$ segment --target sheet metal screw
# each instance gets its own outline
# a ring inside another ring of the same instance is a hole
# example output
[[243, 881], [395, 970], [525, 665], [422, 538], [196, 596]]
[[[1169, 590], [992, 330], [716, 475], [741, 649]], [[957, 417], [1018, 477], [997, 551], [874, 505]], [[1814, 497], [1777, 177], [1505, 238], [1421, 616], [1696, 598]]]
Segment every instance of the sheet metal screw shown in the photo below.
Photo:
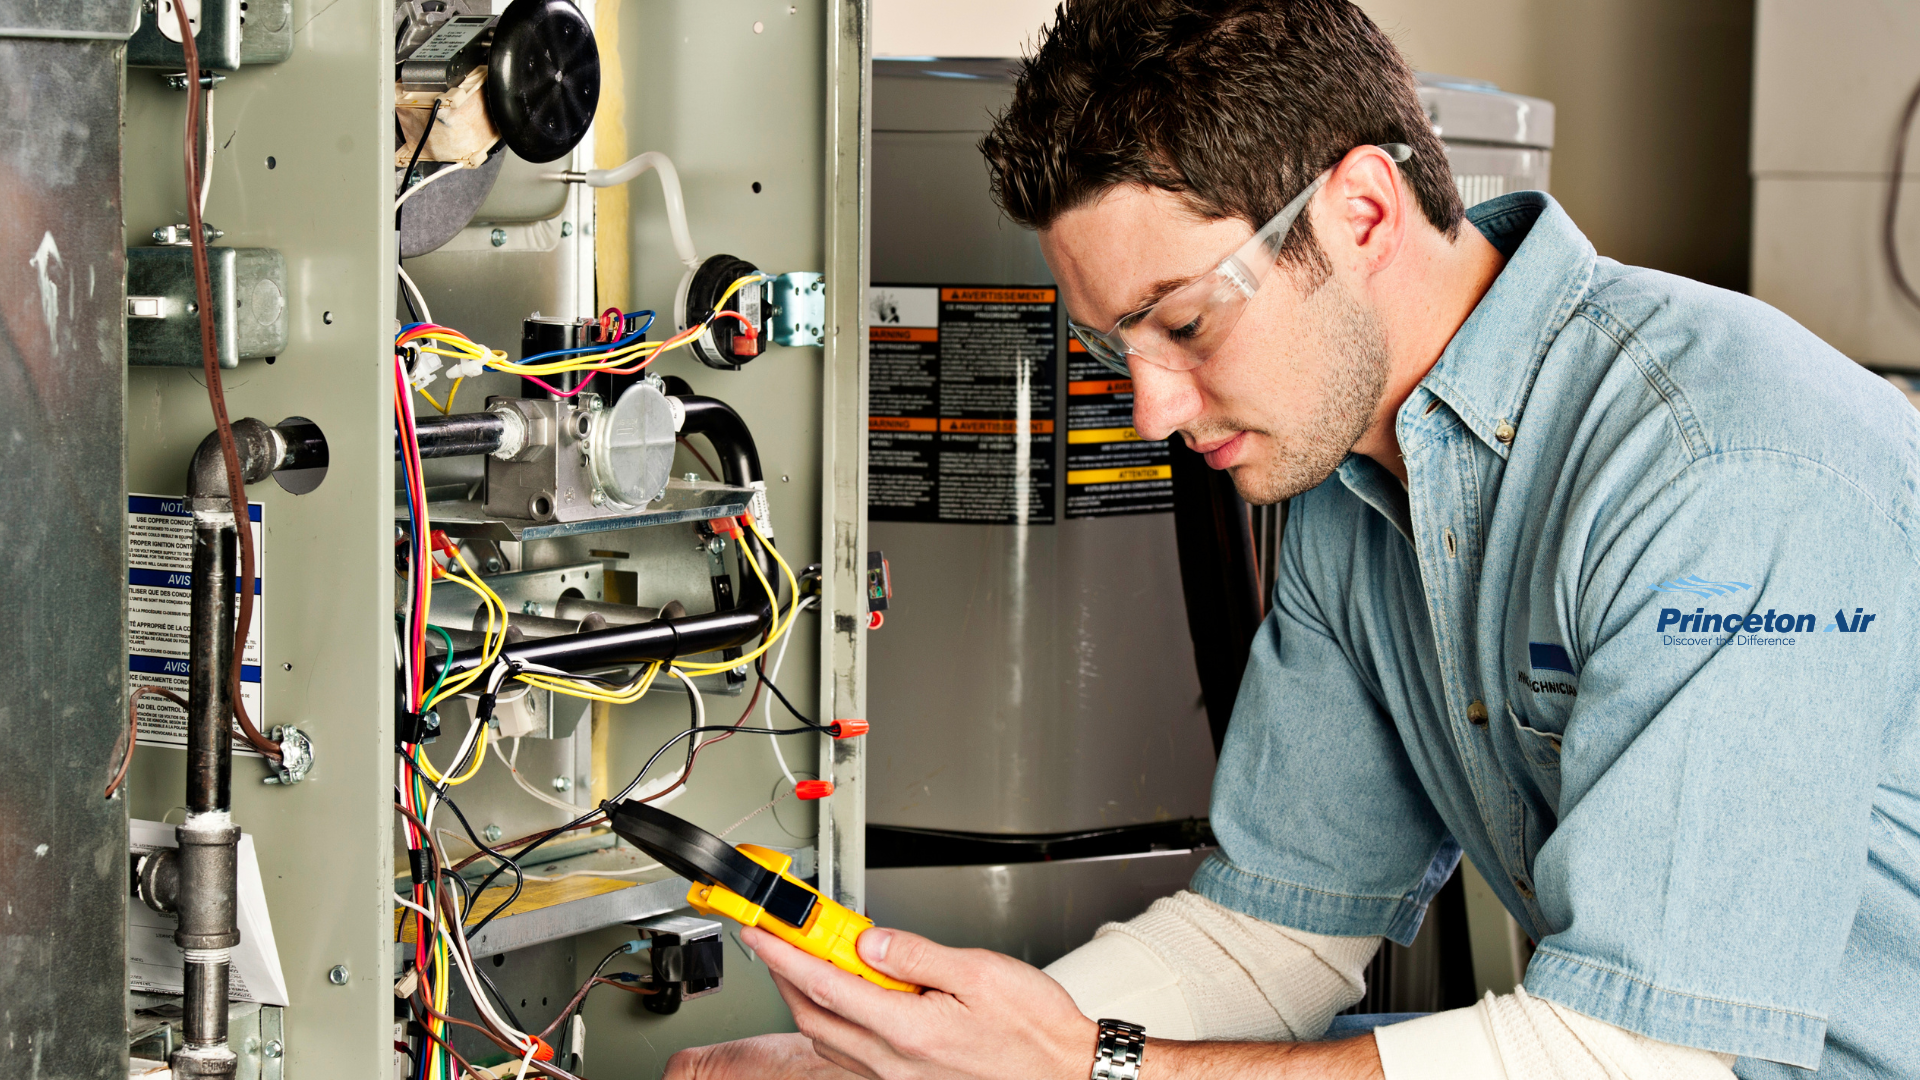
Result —
[[345, 965], [336, 965], [328, 971], [328, 981], [337, 986], [343, 986], [347, 984], [350, 975], [349, 970]]
[[484, 828], [482, 835], [489, 844], [498, 842], [503, 835], [501, 828], [496, 824], [490, 824]]
[[571, 789], [572, 783], [570, 778], [565, 776], [555, 776], [552, 781], [552, 787], [559, 792], [565, 792]]
[[562, 237], [570, 237], [574, 231], [572, 222], [563, 222], [561, 226], [561, 233]]
[[490, 241], [493, 247], [503, 247], [507, 241], [507, 232], [502, 228], [495, 227], [491, 232]]
[[269, 1059], [279, 1059], [283, 1054], [284, 1050], [282, 1044], [279, 1040], [272, 1040], [267, 1043], [264, 1052], [265, 1056]]

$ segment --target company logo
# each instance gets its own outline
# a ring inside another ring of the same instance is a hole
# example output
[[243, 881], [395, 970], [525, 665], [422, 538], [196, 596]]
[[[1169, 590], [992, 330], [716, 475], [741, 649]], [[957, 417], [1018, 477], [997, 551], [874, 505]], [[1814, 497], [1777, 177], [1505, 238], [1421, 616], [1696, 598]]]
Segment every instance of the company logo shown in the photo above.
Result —
[[[1783, 611], [1777, 609], [1711, 612], [1701, 605], [1690, 612], [1673, 606], [1659, 609], [1655, 632], [1663, 635], [1664, 644], [1700, 645], [1732, 643], [1739, 644], [1793, 644], [1793, 638], [1768, 638], [1755, 635], [1793, 635], [1820, 632], [1865, 633], [1878, 616], [1856, 607], [1850, 615], [1843, 606], [1821, 627], [1821, 617], [1815, 613]], [[1690, 594], [1706, 601], [1725, 598], [1754, 587], [1746, 582], [1710, 580], [1695, 575], [1648, 586], [1651, 591]], [[1675, 637], [1671, 635], [1706, 635], [1699, 637]]]
[[1733, 581], [1710, 581], [1694, 575], [1650, 586], [1650, 591], [1688, 593], [1706, 601], [1752, 588], [1748, 583]]

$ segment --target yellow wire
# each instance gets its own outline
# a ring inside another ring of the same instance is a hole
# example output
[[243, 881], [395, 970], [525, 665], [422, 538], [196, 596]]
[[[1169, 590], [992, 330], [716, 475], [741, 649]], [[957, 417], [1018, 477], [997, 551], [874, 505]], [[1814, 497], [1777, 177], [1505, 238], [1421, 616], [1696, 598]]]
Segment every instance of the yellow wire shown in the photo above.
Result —
[[464, 376], [455, 379], [450, 388], [446, 404], [441, 410], [442, 415], [448, 415], [451, 413], [458, 390], [464, 380]]
[[[763, 655], [788, 631], [797, 615], [800, 597], [798, 585], [789, 565], [757, 527], [750, 515], [741, 515], [743, 519], [785, 574], [793, 600], [784, 623], [780, 619], [777, 607], [774, 613], [774, 628], [763, 643], [753, 651], [735, 660], [712, 663], [674, 664], [676, 668], [691, 675], [713, 674], [727, 671], [744, 664], [750, 664]], [[760, 568], [757, 559], [744, 558], [769, 597], [777, 595]]]
[[[429, 703], [429, 708], [467, 688], [497, 661], [505, 642], [507, 615], [505, 603], [473, 571], [456, 545], [452, 550], [453, 556], [467, 576], [448, 574], [447, 578], [481, 595], [489, 614], [483, 641], [483, 657], [481, 662], [461, 675], [450, 678], [439, 693]], [[495, 613], [497, 609], [499, 626], [497, 637], [495, 629]]]
[[414, 391], [427, 400], [427, 402], [435, 408], [441, 411], [442, 415], [446, 415], [450, 411], [451, 395], [449, 398], [449, 407], [443, 408], [440, 404], [429, 392], [424, 389], [416, 387]]

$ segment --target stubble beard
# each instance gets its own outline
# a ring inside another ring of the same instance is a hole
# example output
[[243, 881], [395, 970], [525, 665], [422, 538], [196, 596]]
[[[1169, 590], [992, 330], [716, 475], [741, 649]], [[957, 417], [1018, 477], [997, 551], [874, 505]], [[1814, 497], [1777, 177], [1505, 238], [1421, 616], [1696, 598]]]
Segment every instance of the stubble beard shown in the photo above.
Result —
[[1315, 307], [1321, 307], [1322, 347], [1328, 360], [1317, 377], [1297, 370], [1292, 376], [1296, 387], [1310, 377], [1319, 381], [1318, 406], [1305, 423], [1291, 431], [1262, 431], [1269, 448], [1266, 454], [1232, 468], [1229, 473], [1241, 497], [1253, 505], [1272, 505], [1314, 488], [1330, 476], [1372, 424], [1385, 392], [1389, 363], [1384, 334], [1376, 314], [1336, 280], [1328, 280], [1317, 292]]

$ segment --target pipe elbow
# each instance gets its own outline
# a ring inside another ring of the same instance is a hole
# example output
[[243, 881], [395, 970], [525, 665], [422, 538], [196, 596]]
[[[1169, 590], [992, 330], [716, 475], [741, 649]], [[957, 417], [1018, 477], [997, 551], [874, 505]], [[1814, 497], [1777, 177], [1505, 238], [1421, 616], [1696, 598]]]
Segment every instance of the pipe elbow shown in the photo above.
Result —
[[[288, 451], [287, 441], [276, 429], [256, 419], [245, 418], [231, 424], [243, 484], [256, 483], [267, 478], [286, 461]], [[226, 503], [231, 498], [219, 432], [215, 431], [208, 434], [195, 452], [189, 468], [187, 495], [191, 500], [215, 500]]]

